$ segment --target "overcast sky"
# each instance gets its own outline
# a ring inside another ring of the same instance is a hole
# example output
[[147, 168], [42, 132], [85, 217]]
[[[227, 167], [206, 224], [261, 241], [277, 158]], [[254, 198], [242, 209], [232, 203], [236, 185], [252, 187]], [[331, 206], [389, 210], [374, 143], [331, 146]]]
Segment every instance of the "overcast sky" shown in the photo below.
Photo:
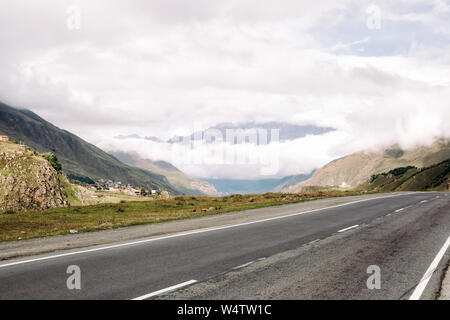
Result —
[[395, 1], [261, 0], [132, 0], [126, 1], [0, 0], [0, 100], [17, 107], [29, 108], [56, 125], [108, 150], [135, 150], [147, 158], [170, 160], [191, 175], [202, 177], [257, 177], [257, 173], [244, 166], [232, 167], [187, 165], [165, 145], [147, 141], [119, 141], [112, 138], [117, 135], [137, 134], [164, 138], [191, 132], [196, 127], [207, 127], [221, 122], [276, 121], [332, 127], [338, 129], [323, 136], [302, 138], [285, 144], [261, 147], [260, 152], [277, 156], [280, 169], [276, 176], [305, 172], [351, 152], [399, 143], [404, 147], [430, 143], [435, 136], [450, 136], [450, 1], [399, 0]]

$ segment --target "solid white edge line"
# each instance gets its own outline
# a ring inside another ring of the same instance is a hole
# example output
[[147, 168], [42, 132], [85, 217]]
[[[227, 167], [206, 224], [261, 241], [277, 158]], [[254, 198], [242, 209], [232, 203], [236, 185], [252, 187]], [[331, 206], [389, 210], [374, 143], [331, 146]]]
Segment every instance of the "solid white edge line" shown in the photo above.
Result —
[[251, 261], [240, 265], [232, 268], [232, 270], [236, 270], [241, 269], [250, 265], [256, 262], [256, 260], [252, 261]]
[[339, 230], [338, 233], [340, 233], [353, 229], [358, 227], [360, 225], [355, 225]]
[[442, 258], [450, 245], [450, 235], [438, 253], [425, 273], [419, 283], [410, 297], [409, 300], [420, 300], [420, 298], [428, 283]]
[[167, 288], [156, 291], [133, 299], [131, 300], [142, 300], [146, 299], [163, 294], [164, 293], [170, 292], [183, 287], [193, 284], [197, 282], [197, 280], [190, 280]]
[[40, 261], [52, 259], [74, 255], [110, 249], [146, 243], [166, 239], [201, 233], [226, 229], [247, 225], [281, 219], [309, 213], [341, 207], [363, 202], [408, 195], [412, 194], [416, 194], [416, 192], [409, 192], [411, 193], [393, 195], [381, 197], [359, 200], [342, 204], [295, 213], [276, 217], [236, 224], [210, 228], [198, 229], [192, 231], [177, 233], [170, 235], [131, 242], [122, 243], [98, 248], [89, 249], [66, 253], [38, 258], [13, 262], [10, 263], [0, 264], [0, 268]]
[[396, 213], [400, 212], [406, 209], [404, 208], [399, 209], [395, 210], [395, 214]]

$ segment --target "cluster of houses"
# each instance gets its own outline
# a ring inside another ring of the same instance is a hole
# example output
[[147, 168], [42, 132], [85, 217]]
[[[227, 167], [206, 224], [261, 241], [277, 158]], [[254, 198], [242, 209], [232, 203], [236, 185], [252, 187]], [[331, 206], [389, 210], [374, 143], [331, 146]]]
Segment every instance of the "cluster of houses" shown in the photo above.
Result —
[[4, 135], [0, 135], [0, 141], [9, 141], [9, 136]]
[[[107, 179], [99, 179], [98, 183], [103, 189], [103, 190], [111, 192], [118, 192], [123, 193], [129, 195], [140, 196], [141, 194], [141, 188], [136, 187], [129, 184], [126, 185], [119, 181], [114, 181]], [[154, 189], [150, 189], [152, 190], [148, 190], [148, 194], [154, 195], [160, 192], [161, 191]]]

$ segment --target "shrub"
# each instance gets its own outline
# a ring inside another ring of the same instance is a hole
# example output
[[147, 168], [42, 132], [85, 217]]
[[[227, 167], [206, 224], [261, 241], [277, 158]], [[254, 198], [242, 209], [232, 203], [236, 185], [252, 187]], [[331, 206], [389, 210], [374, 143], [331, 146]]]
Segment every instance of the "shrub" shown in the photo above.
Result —
[[52, 166], [58, 173], [61, 173], [62, 171], [62, 166], [56, 155], [53, 153], [49, 152], [47, 153], [43, 153], [42, 155]]

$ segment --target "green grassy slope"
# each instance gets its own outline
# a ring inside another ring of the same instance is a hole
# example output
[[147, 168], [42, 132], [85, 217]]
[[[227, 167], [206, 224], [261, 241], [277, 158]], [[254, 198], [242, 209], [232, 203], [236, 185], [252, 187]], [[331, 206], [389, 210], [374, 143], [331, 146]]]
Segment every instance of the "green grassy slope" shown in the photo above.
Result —
[[348, 196], [361, 194], [360, 192], [350, 191], [338, 191], [324, 192], [320, 191], [302, 194], [290, 195], [279, 193], [267, 193], [263, 195], [235, 195], [223, 197], [199, 196], [178, 196], [165, 200], [156, 200], [119, 203], [106, 203], [79, 207], [59, 208], [46, 210], [44, 214], [40, 212], [18, 212], [14, 214], [0, 213], [0, 242], [16, 240], [20, 237], [24, 239], [65, 234], [69, 233], [73, 229], [83, 232], [108, 229], [145, 224], [157, 223], [182, 219], [194, 218], [228, 212], [268, 207], [332, 197]]
[[368, 182], [358, 187], [358, 189], [382, 191], [414, 191], [437, 190], [448, 190], [448, 184], [450, 181], [450, 159], [422, 169], [411, 166], [398, 168], [385, 173], [373, 175]]
[[51, 124], [29, 110], [17, 110], [0, 102], [0, 134], [4, 134], [10, 136], [13, 140], [21, 141], [40, 152], [52, 152], [56, 154], [62, 163], [64, 172], [68, 177], [80, 179], [87, 177], [94, 179], [104, 178], [140, 186], [145, 186], [149, 188], [157, 187], [161, 189], [165, 189], [174, 194], [178, 192], [169, 182], [164, 176], [124, 164], [114, 157], [71, 133], [61, 129]]

